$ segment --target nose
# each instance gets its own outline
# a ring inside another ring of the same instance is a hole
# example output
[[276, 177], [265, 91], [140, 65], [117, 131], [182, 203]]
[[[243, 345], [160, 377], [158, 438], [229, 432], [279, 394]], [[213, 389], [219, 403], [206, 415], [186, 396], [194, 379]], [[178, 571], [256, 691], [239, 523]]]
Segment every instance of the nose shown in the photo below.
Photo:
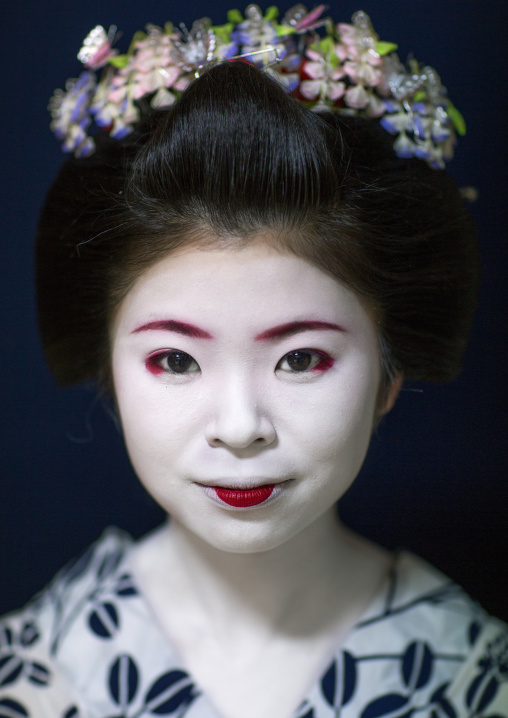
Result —
[[276, 434], [274, 425], [267, 411], [263, 410], [260, 406], [258, 393], [244, 381], [232, 380], [221, 386], [213, 398], [212, 415], [206, 429], [206, 440], [210, 446], [225, 446], [237, 450], [257, 446], [268, 446], [275, 440]]

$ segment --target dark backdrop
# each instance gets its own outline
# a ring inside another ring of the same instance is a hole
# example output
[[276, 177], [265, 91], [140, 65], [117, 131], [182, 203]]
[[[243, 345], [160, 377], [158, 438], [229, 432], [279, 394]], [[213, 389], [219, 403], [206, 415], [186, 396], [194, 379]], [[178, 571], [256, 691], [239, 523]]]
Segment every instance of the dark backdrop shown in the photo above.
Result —
[[[447, 386], [408, 385], [378, 432], [359, 479], [344, 501], [344, 514], [350, 524], [389, 547], [404, 546], [425, 557], [461, 583], [492, 612], [508, 619], [507, 437], [508, 423], [507, 389], [508, 359], [507, 275], [506, 96], [506, 0], [366, 0], [359, 6], [354, 0], [341, 0], [329, 8], [335, 19], [347, 21], [355, 9], [368, 11], [382, 39], [397, 41], [403, 59], [410, 53], [437, 68], [453, 99], [467, 119], [468, 132], [450, 169], [459, 184], [478, 187], [479, 200], [471, 209], [479, 229], [484, 269], [480, 306], [462, 376]], [[106, 525], [114, 523], [139, 536], [161, 520], [161, 513], [136, 483], [112, 419], [88, 387], [59, 391], [47, 370], [38, 341], [34, 310], [32, 244], [37, 215], [47, 188], [62, 159], [58, 145], [50, 133], [46, 105], [51, 93], [81, 69], [75, 57], [85, 35], [97, 24], [116, 24], [123, 32], [123, 50], [134, 32], [146, 23], [186, 22], [208, 14], [217, 23], [225, 21], [226, 0], [188, 0], [184, 3], [121, 0], [53, 0], [49, 3], [22, 0], [2, 5], [1, 81], [2, 109], [2, 221], [0, 303], [1, 353], [0, 614], [26, 601], [68, 559], [96, 537]]]

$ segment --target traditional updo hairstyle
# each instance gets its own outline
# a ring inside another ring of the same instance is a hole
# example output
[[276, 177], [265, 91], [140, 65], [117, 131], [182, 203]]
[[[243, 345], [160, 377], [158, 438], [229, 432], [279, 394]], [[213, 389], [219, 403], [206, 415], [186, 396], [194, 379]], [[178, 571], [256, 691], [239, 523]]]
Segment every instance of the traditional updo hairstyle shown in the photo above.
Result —
[[86, 159], [67, 160], [50, 191], [41, 216], [37, 242], [37, 284], [40, 326], [47, 359], [61, 385], [90, 379], [111, 390], [109, 329], [116, 309], [141, 273], [181, 245], [211, 243], [219, 247], [245, 243], [268, 232], [276, 245], [307, 260], [349, 287], [371, 308], [378, 324], [383, 375], [382, 395], [398, 372], [415, 379], [442, 381], [454, 377], [459, 370], [473, 314], [478, 284], [478, 260], [475, 236], [456, 186], [445, 172], [431, 169], [422, 160], [396, 158], [390, 137], [374, 121], [308, 111], [267, 74], [244, 62], [230, 62], [213, 67], [192, 83], [171, 109], [150, 114], [142, 128], [123, 140], [97, 137], [97, 152]]

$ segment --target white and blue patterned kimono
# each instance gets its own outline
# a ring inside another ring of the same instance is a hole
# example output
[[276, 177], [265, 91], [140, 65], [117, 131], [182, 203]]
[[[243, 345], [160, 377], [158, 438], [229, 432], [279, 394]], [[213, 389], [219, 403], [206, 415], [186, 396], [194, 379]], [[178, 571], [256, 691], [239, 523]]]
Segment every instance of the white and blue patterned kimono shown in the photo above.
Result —
[[[173, 718], [220, 718], [219, 714], [184, 668], [156, 622], [150, 609], [130, 575], [128, 557], [133, 540], [116, 529], [109, 529], [99, 541], [57, 575], [53, 582], [23, 610], [9, 615], [0, 621], [0, 718], [146, 718], [150, 716], [169, 716]], [[407, 553], [398, 553], [390, 577], [328, 665], [292, 718], [508, 718], [508, 627], [489, 617], [456, 585], [421, 560]]]

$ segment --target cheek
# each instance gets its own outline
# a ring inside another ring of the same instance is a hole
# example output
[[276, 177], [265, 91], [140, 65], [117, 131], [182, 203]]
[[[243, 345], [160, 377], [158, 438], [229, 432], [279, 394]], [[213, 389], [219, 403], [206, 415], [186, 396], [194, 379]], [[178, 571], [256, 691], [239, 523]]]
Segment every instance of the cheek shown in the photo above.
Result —
[[198, 393], [188, 385], [177, 387], [153, 382], [153, 375], [143, 366], [141, 373], [138, 366], [131, 366], [129, 362], [113, 361], [113, 374], [116, 402], [121, 422], [124, 439], [128, 453], [134, 468], [142, 481], [153, 475], [156, 476], [170, 465], [176, 462], [188, 443], [189, 436], [195, 432], [200, 420], [199, 412], [203, 410]]
[[147, 458], [156, 454], [160, 427], [164, 426], [164, 419], [159, 408], [145, 385], [146, 383], [142, 374], [130, 362], [120, 361], [113, 353], [112, 369], [116, 403], [121, 423], [125, 444], [132, 463], [137, 472], [142, 468], [141, 464], [146, 463]]
[[321, 396], [313, 396], [311, 405], [307, 405], [299, 415], [298, 421], [301, 444], [309, 455], [317, 462], [335, 463], [339, 467], [351, 470], [359, 470], [369, 445], [374, 423], [378, 384], [378, 369], [367, 366], [364, 371], [350, 373], [346, 382], [341, 376], [338, 381], [325, 388]]

